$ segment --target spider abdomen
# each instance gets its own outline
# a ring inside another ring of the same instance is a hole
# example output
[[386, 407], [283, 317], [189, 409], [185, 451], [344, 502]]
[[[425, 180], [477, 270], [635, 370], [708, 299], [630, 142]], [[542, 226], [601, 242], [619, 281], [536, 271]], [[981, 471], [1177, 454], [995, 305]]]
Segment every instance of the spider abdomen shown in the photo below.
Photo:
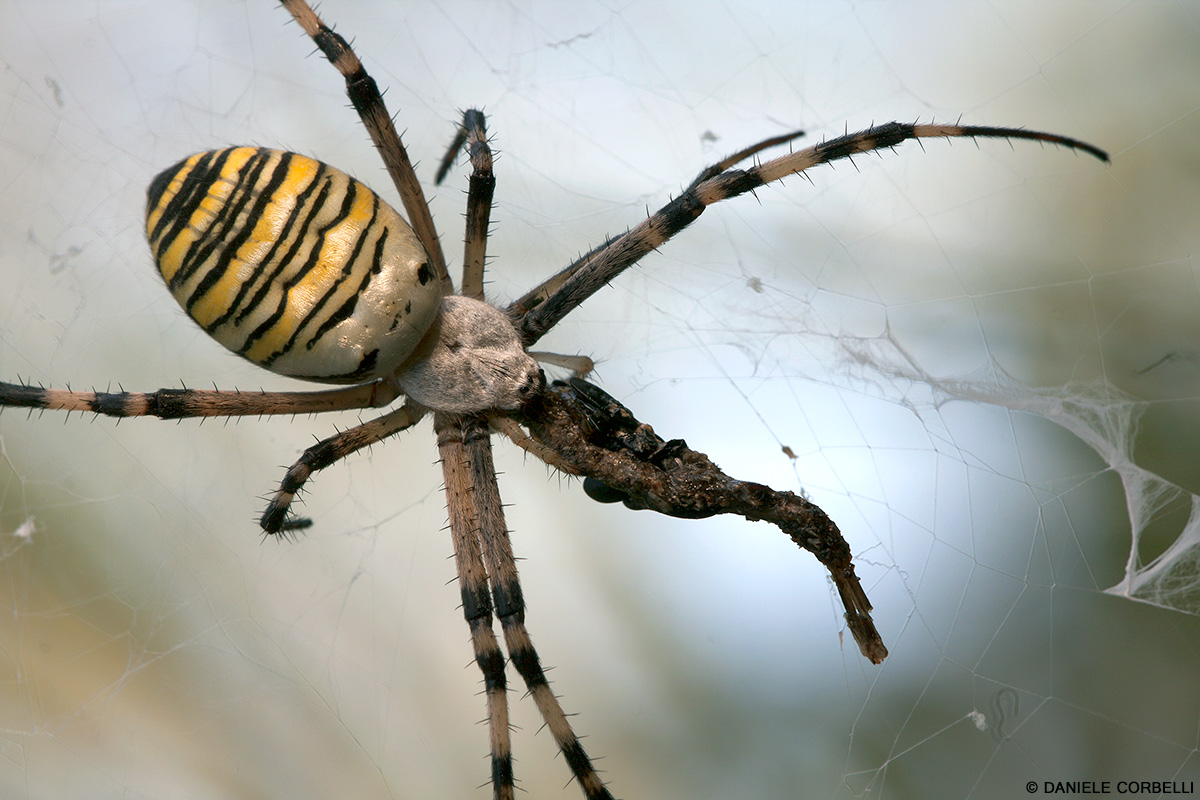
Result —
[[154, 259], [174, 298], [205, 331], [234, 352], [277, 373], [321, 382], [358, 383], [391, 374], [413, 351], [437, 315], [442, 294], [423, 247], [405, 220], [368, 187], [338, 169], [299, 154], [255, 147], [235, 147], [195, 154], [159, 174], [148, 187], [147, 232]]

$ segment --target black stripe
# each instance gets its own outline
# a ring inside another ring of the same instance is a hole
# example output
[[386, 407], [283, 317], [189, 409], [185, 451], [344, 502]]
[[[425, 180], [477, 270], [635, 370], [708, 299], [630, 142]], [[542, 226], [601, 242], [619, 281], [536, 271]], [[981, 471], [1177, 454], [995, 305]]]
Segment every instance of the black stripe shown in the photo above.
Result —
[[306, 206], [307, 199], [315, 190], [324, 173], [325, 165], [317, 161], [318, 170], [305, 188], [296, 195], [294, 206], [283, 226], [268, 251], [260, 260], [258, 269], [248, 280], [242, 281], [238, 291], [226, 310], [210, 326], [210, 330], [215, 330], [236, 314], [239, 320], [252, 311], [254, 304], [242, 311], [242, 303], [250, 296], [251, 291], [268, 272], [277, 252], [284, 247]]
[[96, 413], [117, 417], [124, 417], [129, 416], [129, 405], [130, 395], [125, 393], [94, 393], [93, 397], [89, 400], [90, 410]]
[[[578, 739], [574, 736], [571, 741], [560, 747], [563, 755], [574, 776], [582, 783], [584, 777], [595, 773], [590, 759], [587, 755]], [[602, 786], [600, 791], [594, 794], [585, 788], [585, 793], [590, 797], [612, 797]]]
[[[162, 195], [177, 175], [183, 183], [179, 190], [168, 201], [166, 206], [161, 209], [161, 216], [153, 229], [148, 229], [147, 235], [152, 247], [162, 236], [164, 228], [178, 219], [178, 209], [184, 198], [180, 195], [185, 195], [195, 190], [186, 181], [186, 175], [197, 168], [206, 169], [213, 159], [218, 155], [218, 151], [211, 151], [201, 155], [196, 164], [185, 173], [184, 169], [188, 159], [183, 159], [170, 168], [158, 174], [152, 182], [148, 191], [147, 224], [152, 211], [162, 202]], [[152, 196], [155, 204], [149, 204]]]
[[[190, 315], [192, 307], [228, 272], [231, 263], [236, 257], [243, 244], [253, 235], [256, 222], [263, 214], [268, 204], [273, 201], [276, 192], [286, 179], [293, 153], [283, 152], [277, 165], [265, 184], [259, 188], [257, 178], [254, 186], [247, 189], [252, 197], [255, 190], [259, 191], [258, 196], [245, 218], [238, 224], [240, 214], [230, 221], [235, 224], [233, 235], [227, 238], [223, 236], [220, 242], [214, 241], [214, 245], [221, 244], [222, 248], [216, 259], [211, 261], [204, 276], [198, 283], [191, 295], [183, 305]], [[210, 334], [216, 329], [214, 325], [210, 325], [205, 328]], [[207, 264], [210, 259], [206, 256], [204, 260]]]
[[179, 191], [174, 195], [163, 210], [159, 221], [150, 237], [151, 244], [158, 243], [154, 253], [156, 261], [160, 261], [163, 253], [186, 226], [195, 209], [207, 194], [207, 187], [212, 181], [214, 175], [219, 175], [233, 148], [205, 153], [192, 168], [176, 173], [182, 184]]
[[864, 131], [830, 139], [815, 146], [814, 150], [818, 158], [817, 163], [824, 163], [843, 158], [847, 158], [853, 154], [896, 146], [906, 140], [914, 137], [913, 125], [895, 122], [872, 127]]
[[170, 183], [172, 178], [182, 169], [188, 159], [183, 159], [172, 166], [158, 173], [151, 182], [147, 190], [147, 203], [146, 210], [147, 222], [150, 215], [157, 206]]
[[[222, 151], [219, 163], [210, 163], [202, 172], [197, 169], [190, 170], [182, 176], [183, 186], [176, 199], [183, 199], [177, 208], [178, 215], [171, 222], [169, 229], [164, 231], [159, 241], [163, 255], [189, 226], [194, 214], [207, 197], [210, 188], [220, 177], [221, 171], [232, 149]], [[193, 248], [204, 239], [205, 232], [199, 232], [199, 238], [179, 260], [177, 269], [169, 286], [173, 292], [178, 288], [180, 279], [185, 270]], [[187, 188], [186, 197], [182, 189]]]
[[[294, 349], [304, 330], [311, 322], [319, 318], [321, 310], [337, 292], [349, 275], [353, 268], [353, 260], [342, 263], [342, 278], [335, 281], [312, 306], [306, 315], [298, 320], [292, 335], [280, 348], [262, 361], [265, 366], [272, 363], [279, 357], [290, 352]], [[348, 179], [342, 205], [338, 215], [318, 231], [317, 246], [311, 252], [304, 266], [284, 285], [290, 287], [304, 279], [320, 261], [320, 246], [325, 240], [328, 231], [348, 217], [358, 193], [356, 182]], [[359, 250], [369, 227], [361, 233], [355, 248], [356, 254]], [[356, 302], [358, 292], [362, 290], [361, 285], [351, 298], [351, 303]], [[306, 349], [311, 349], [312, 345], [310, 340]], [[369, 269], [365, 278], [369, 281]]]
[[485, 585], [481, 587], [463, 585], [460, 589], [464, 617], [470, 624], [485, 617], [490, 621], [491, 615], [491, 605], [490, 598]]
[[[169, 231], [165, 231], [160, 241], [163, 254], [183, 232], [189, 228], [195, 211], [205, 201], [214, 183], [220, 179], [221, 165], [200, 172], [194, 169], [183, 176], [184, 185], [189, 189], [186, 203], [180, 206], [178, 217], [173, 221]], [[196, 248], [203, 246], [209, 231], [216, 222], [215, 216], [207, 229], [196, 233], [196, 238], [178, 260], [177, 270], [168, 285], [173, 294], [191, 271]], [[227, 157], [221, 160], [222, 166], [233, 148], [221, 152]]]
[[0, 395], [3, 406], [34, 408], [47, 408], [49, 404], [49, 390], [40, 387], [0, 382]]
[[[236, 311], [234, 326], [240, 326], [247, 316], [256, 310], [275, 283], [279, 275], [284, 272], [307, 242], [307, 233], [314, 219], [319, 213], [332, 186], [332, 179], [326, 176], [327, 165], [318, 161], [318, 170], [309, 186], [297, 196], [296, 205], [285, 229], [276, 243], [277, 247], [283, 247], [294, 228], [296, 234], [282, 258], [275, 259], [276, 247], [263, 260], [262, 265], [251, 281], [246, 283], [231, 311]], [[237, 307], [255, 285], [254, 293], [238, 312]], [[318, 195], [310, 206], [308, 202], [314, 191], [318, 191]], [[296, 224], [304, 211], [308, 211], [303, 220]]]
[[[249, 335], [239, 352], [244, 354], [257, 340], [262, 338], [273, 325], [286, 314], [288, 296], [286, 290], [304, 278], [319, 261], [320, 253], [328, 231], [345, 219], [348, 215], [356, 193], [355, 182], [349, 180], [341, 207], [335, 217], [319, 229], [313, 236], [313, 244], [308, 257], [303, 265], [293, 278], [280, 284], [281, 296], [274, 312]], [[287, 345], [259, 362], [263, 366], [269, 368], [274, 361], [287, 352]], [[299, 324], [305, 324], [307, 318]]]
[[[382, 253], [386, 244], [388, 229], [381, 223], [382, 232], [375, 244], [370, 269], [366, 270], [358, 287], [339, 308], [327, 317], [305, 343], [306, 349], [311, 350], [327, 331], [333, 328], [352, 315], [357, 305], [358, 299], [368, 287], [373, 277], [382, 271], [381, 264]], [[353, 275], [351, 270], [375, 227], [381, 201], [377, 196], [373, 196], [373, 213], [370, 221], [361, 232], [354, 249], [343, 270], [344, 279], [347, 280]], [[338, 281], [313, 310], [313, 314], [332, 296], [342, 281]], [[294, 338], [299, 336], [302, 329], [298, 328]]]
[[492, 755], [492, 778], [493, 786], [506, 787], [510, 787], [514, 785], [515, 778], [514, 774], [512, 754]]
[[[538, 686], [548, 686], [548, 681], [542, 668], [536, 652], [532, 646], [514, 648], [510, 646], [509, 650], [511, 661], [523, 678], [527, 686], [531, 691]], [[506, 625], [523, 625], [523, 623], [509, 620], [502, 623]]]
[[[172, 288], [180, 287], [194, 275], [202, 271], [208, 272], [209, 259], [214, 251], [224, 246], [225, 239], [238, 229], [241, 212], [254, 195], [254, 191], [270, 158], [270, 151], [257, 151], [238, 172], [238, 178], [230, 195], [218, 210], [212, 222], [184, 255], [183, 261], [172, 282]], [[194, 301], [193, 297], [186, 300], [189, 304]], [[215, 180], [209, 186], [215, 185]]]
[[[262, 281], [261, 286], [245, 309], [235, 320], [235, 325], [240, 325], [248, 315], [258, 309], [271, 289], [277, 287], [287, 288], [279, 279], [279, 274], [286, 270], [297, 256], [301, 248], [312, 245], [308, 232], [315, 218], [321, 211], [331, 190], [333, 180], [327, 177], [321, 186], [320, 190], [315, 198], [292, 246], [286, 255], [276, 263], [274, 270], [259, 276]], [[250, 336], [256, 339], [261, 337], [272, 322], [268, 320], [253, 331]], [[249, 349], [253, 342], [248, 339], [238, 351], [243, 354]], [[279, 302], [286, 303], [286, 291]], [[279, 309], [274, 313], [279, 314]]]
[[520, 584], [517, 580], [508, 580], [504, 581], [496, 581], [491, 588], [496, 615], [504, 622], [513, 617], [518, 622], [523, 623], [525, 607], [522, 590]]
[[375, 373], [379, 359], [379, 349], [375, 349], [366, 353], [360, 360], [359, 365], [349, 372], [334, 374], [325, 373], [317, 374], [295, 373], [288, 373], [290, 377], [300, 380], [308, 380], [316, 382], [335, 383], [358, 383]]

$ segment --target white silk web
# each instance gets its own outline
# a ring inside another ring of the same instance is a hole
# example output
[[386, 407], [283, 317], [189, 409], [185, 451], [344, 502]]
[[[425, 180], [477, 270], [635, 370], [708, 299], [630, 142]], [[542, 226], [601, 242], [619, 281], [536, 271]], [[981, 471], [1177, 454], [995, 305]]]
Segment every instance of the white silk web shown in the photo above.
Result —
[[[325, 2], [320, 11], [351, 37], [382, 87], [426, 181], [461, 107], [482, 106], [500, 156], [489, 294], [506, 300], [677, 192], [702, 166], [762, 137], [801, 127], [814, 139], [897, 118], [1024, 126], [1084, 138], [1111, 152], [1112, 165], [1032, 143], [927, 142], [813, 173], [709, 210], [692, 228], [574, 314], [545, 346], [598, 359], [598, 381], [665, 437], [683, 437], [733, 475], [809, 494], [846, 533], [892, 656], [876, 668], [845, 638], [825, 571], [773, 529], [733, 519], [681, 521], [600, 505], [501, 443], [497, 458], [528, 601], [530, 629], [567, 707], [620, 797], [1016, 797], [1029, 781], [1184, 781], [1198, 777], [1200, 518], [1197, 233], [1200, 17], [1190, 3], [972, 4], [574, 4]], [[8, 606], [0, 632], [0, 795], [8, 797], [487, 797], [483, 704], [458, 603], [432, 436], [424, 426], [315, 477], [304, 509], [318, 524], [296, 543], [261, 542], [253, 518], [299, 450], [356, 417], [214, 423], [98, 420], [0, 413], [0, 578]], [[341, 94], [340, 79], [272, 2], [51, 4], [20, 0], [0, 14], [0, 379], [143, 390], [165, 386], [294, 387], [224, 353], [179, 312], [154, 272], [140, 232], [145, 183], [184, 154], [236, 142], [290, 148], [339, 165], [390, 196], [383, 171]], [[531, 798], [575, 795], [530, 702], [515, 701], [517, 774]], [[464, 183], [459, 176], [433, 195], [434, 218], [457, 265]]]

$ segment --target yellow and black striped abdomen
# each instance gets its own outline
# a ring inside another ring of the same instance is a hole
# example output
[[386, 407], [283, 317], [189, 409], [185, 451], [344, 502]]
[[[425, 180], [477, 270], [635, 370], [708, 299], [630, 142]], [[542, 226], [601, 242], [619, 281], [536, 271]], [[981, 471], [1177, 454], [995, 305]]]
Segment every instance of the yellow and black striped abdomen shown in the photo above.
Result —
[[318, 381], [354, 384], [390, 374], [407, 358], [432, 324], [440, 305], [440, 289], [421, 243], [400, 215], [362, 183], [331, 166], [294, 153], [253, 147], [238, 147], [195, 154], [157, 176], [148, 189], [147, 232], [153, 256], [174, 298], [201, 327], [230, 350], [277, 373]]

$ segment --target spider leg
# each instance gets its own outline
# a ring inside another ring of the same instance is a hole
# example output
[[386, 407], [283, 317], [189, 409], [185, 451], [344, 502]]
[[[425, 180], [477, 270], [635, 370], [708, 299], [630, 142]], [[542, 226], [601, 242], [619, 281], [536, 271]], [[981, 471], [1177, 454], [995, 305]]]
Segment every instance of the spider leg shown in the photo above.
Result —
[[492, 429], [506, 436], [519, 447], [555, 469], [570, 475], [579, 475], [578, 470], [572, 464], [560, 457], [556, 451], [532, 438], [527, 434], [516, 421], [509, 417], [496, 415], [488, 418], [489, 424]]
[[59, 390], [33, 386], [0, 382], [0, 407], [9, 406], [55, 410], [92, 412], [115, 417], [155, 416], [164, 419], [204, 417], [255, 416], [316, 413], [330, 411], [387, 406], [399, 395], [399, 388], [387, 380], [339, 389], [308, 392], [254, 392], [183, 389], [163, 389], [150, 393]]
[[312, 473], [343, 459], [355, 452], [411, 427], [423, 417], [426, 410], [409, 400], [394, 411], [329, 437], [306, 449], [300, 458], [291, 466], [260, 520], [260, 525], [266, 533], [273, 534], [296, 528], [298, 524], [296, 520], [288, 517], [289, 506]]
[[652, 250], [659, 247], [692, 222], [710, 205], [748, 192], [791, 175], [800, 174], [815, 166], [864, 153], [890, 148], [910, 139], [932, 138], [983, 137], [1042, 141], [1085, 152], [1103, 161], [1109, 160], [1107, 154], [1094, 146], [1073, 138], [1022, 129], [984, 126], [926, 125], [892, 122], [862, 131], [834, 138], [762, 163], [747, 169], [729, 169], [694, 183], [681, 194], [634, 228], [607, 241], [511, 305], [508, 312], [522, 317], [521, 328], [522, 341], [528, 348], [573, 309]]
[[687, 188], [691, 189], [700, 183], [727, 170], [736, 164], [766, 149], [789, 142], [804, 135], [804, 131], [798, 130], [789, 133], [771, 137], [734, 153], [702, 170]]
[[347, 93], [363, 124], [380, 153], [400, 195], [410, 223], [429, 256], [443, 287], [443, 294], [452, 293], [452, 283], [429, 208], [407, 152], [388, 112], [376, 82], [369, 75], [347, 41], [327, 26], [304, 0], [280, 0], [283, 5], [345, 79]]
[[[562, 270], [545, 280], [509, 306], [508, 313], [516, 315], [522, 315], [544, 301], [561, 287], [566, 280], [610, 244], [614, 240], [610, 239], [582, 256]], [[741, 150], [703, 169], [692, 182], [685, 191], [689, 191], [703, 181], [725, 171], [737, 163], [766, 149], [795, 139], [804, 135], [804, 131], [795, 131], [790, 133], [768, 138]], [[462, 139], [458, 138], [457, 142], [460, 147]]]
[[485, 116], [479, 110], [470, 109], [465, 112], [462, 127], [463, 136], [473, 169], [469, 181], [466, 215], [466, 229], [464, 243], [464, 260], [461, 293], [466, 296], [481, 300], [484, 296], [483, 283], [488, 228], [495, 183], [492, 154], [487, 141]]
[[591, 357], [577, 354], [573, 355], [540, 351], [527, 351], [529, 355], [541, 364], [548, 364], [570, 370], [576, 377], [585, 377], [595, 369], [595, 362]]
[[486, 420], [482, 418], [466, 418], [463, 425], [462, 444], [470, 470], [473, 493], [472, 497], [477, 514], [485, 564], [490, 577], [492, 597], [512, 662], [522, 677], [541, 714], [581, 789], [589, 800], [612, 800], [612, 796], [597, 773], [549, 683], [525, 624], [525, 608], [509, 534], [506, 525], [493, 462], [491, 444]]
[[514, 793], [514, 778], [508, 712], [504, 656], [494, 633], [491, 597], [488, 586], [488, 577], [482, 558], [477, 500], [474, 496], [475, 488], [463, 444], [463, 429], [459, 417], [435, 413], [434, 423], [445, 481], [449, 519], [464, 615], [469, 626], [476, 663], [483, 674], [488, 713], [493, 793], [495, 800], [512, 800]]
[[444, 155], [435, 174], [434, 181], [435, 185], [440, 185], [444, 180], [455, 163], [459, 151], [463, 146], [467, 137], [467, 131], [462, 123], [455, 130], [455, 136]]

